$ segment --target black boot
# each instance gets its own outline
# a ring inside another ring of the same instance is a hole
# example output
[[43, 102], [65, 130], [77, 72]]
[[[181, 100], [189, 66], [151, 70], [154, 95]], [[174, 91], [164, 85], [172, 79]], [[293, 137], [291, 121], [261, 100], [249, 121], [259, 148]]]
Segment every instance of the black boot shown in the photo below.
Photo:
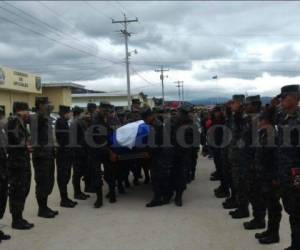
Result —
[[11, 238], [11, 236], [9, 235], [4, 234], [0, 229], [0, 242], [3, 240], [10, 240]]
[[74, 199], [79, 200], [85, 200], [89, 198], [91, 196], [86, 194], [83, 193], [83, 192], [79, 192], [74, 194]]
[[162, 206], [163, 204], [162, 200], [157, 198], [154, 198], [153, 200], [146, 204], [146, 207], [150, 208], [153, 207]]
[[181, 207], [182, 207], [183, 204], [182, 199], [183, 191], [176, 191], [175, 204], [176, 206]]
[[226, 199], [225, 203], [224, 201], [223, 204], [223, 208], [226, 209], [235, 209], [239, 206], [238, 205], [235, 198], [233, 197]]
[[49, 208], [48, 209], [47, 202], [47, 198], [37, 198], [37, 200], [39, 208], [38, 213], [38, 217], [50, 219], [56, 217], [54, 216], [58, 215], [58, 211], [54, 211]]
[[254, 219], [248, 222], [246, 222], [243, 224], [245, 229], [247, 230], [251, 230], [264, 229], [266, 226], [265, 220], [263, 219]]
[[235, 210], [228, 213], [232, 216], [233, 219], [237, 219], [248, 218], [250, 216], [249, 211], [247, 208], [239, 208]]
[[267, 237], [261, 238], [259, 239], [259, 243], [265, 245], [279, 243], [280, 241], [280, 239], [279, 234], [276, 234], [272, 233], [266, 236]]
[[12, 227], [13, 229], [22, 230], [29, 230], [33, 228], [34, 226], [34, 224], [27, 222], [29, 221], [24, 220], [22, 216], [22, 212], [13, 212], [12, 217]]
[[78, 203], [71, 200], [67, 198], [63, 198], [65, 199], [61, 200], [60, 205], [61, 207], [68, 208], [74, 208]]
[[96, 191], [97, 198], [96, 202], [94, 204], [94, 208], [99, 208], [103, 206], [103, 195], [102, 186], [99, 191], [98, 189], [97, 193]]
[[109, 196], [109, 202], [112, 203], [116, 203], [117, 199], [116, 201], [116, 196], [115, 191], [110, 191]]
[[118, 190], [119, 194], [125, 194], [126, 192], [124, 187], [122, 183], [119, 183], [118, 186]]
[[271, 233], [267, 230], [265, 231], [264, 231], [260, 233], [256, 233], [255, 236], [256, 239], [261, 239], [266, 237]]
[[227, 190], [221, 187], [220, 189], [216, 190], [215, 189], [215, 194], [216, 198], [226, 198], [230, 196], [230, 194], [229, 190]]

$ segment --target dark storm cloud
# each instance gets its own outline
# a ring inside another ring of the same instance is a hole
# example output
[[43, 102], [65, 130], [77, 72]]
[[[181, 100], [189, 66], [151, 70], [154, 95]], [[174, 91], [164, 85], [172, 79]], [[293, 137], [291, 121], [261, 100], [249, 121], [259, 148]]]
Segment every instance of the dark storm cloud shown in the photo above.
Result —
[[[0, 20], [1, 39], [0, 44], [0, 64], [40, 74], [45, 81], [85, 81], [89, 87], [89, 81], [114, 78], [118, 82], [124, 82], [124, 39], [117, 31], [123, 28], [120, 24], [111, 24], [111, 18], [117, 20], [121, 19], [124, 11], [131, 18], [139, 17], [140, 22], [129, 24], [129, 30], [133, 33], [130, 39], [130, 51], [137, 49], [139, 54], [132, 54], [131, 59], [133, 71], [143, 72], [152, 72], [159, 82], [158, 74], [153, 70], [163, 64], [174, 72], [187, 72], [192, 80], [186, 88], [190, 96], [195, 95], [192, 90], [197, 88], [201, 81], [211, 79], [211, 76], [217, 74], [224, 78], [235, 78], [255, 81], [265, 73], [276, 76], [298, 77], [297, 67], [299, 56], [300, 33], [297, 28], [300, 21], [298, 13], [300, 4], [296, 2], [225, 2], [122, 2], [107, 1], [97, 2], [55, 2], [0, 2], [0, 16], [10, 20], [22, 26], [22, 28], [5, 20]], [[266, 46], [270, 44], [275, 48], [265, 59], [265, 54], [252, 57], [248, 55], [249, 46], [256, 53], [255, 47], [261, 50], [262, 45]], [[160, 87], [145, 89], [151, 95], [159, 95]], [[173, 87], [167, 87], [169, 96], [177, 96], [177, 90]], [[134, 83], [138, 86], [145, 85], [145, 81], [136, 76]], [[207, 85], [202, 91], [210, 92], [211, 86]], [[200, 68], [194, 68], [194, 62], [202, 64]], [[27, 15], [32, 15], [43, 22], [37, 20]]]

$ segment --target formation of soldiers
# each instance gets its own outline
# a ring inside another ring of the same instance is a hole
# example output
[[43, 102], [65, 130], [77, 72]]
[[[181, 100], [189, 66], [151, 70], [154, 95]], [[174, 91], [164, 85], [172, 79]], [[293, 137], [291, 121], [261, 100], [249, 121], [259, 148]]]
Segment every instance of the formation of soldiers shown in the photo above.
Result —
[[281, 88], [281, 94], [274, 98], [270, 104], [263, 107], [259, 96], [234, 95], [231, 101], [225, 105], [215, 107], [211, 114], [212, 127], [207, 132], [207, 143], [210, 153], [213, 157], [216, 169], [211, 177], [211, 181], [220, 180], [220, 185], [215, 191], [215, 197], [227, 199], [223, 202], [224, 209], [230, 209], [229, 215], [234, 219], [250, 218], [249, 203], [252, 208], [252, 219], [242, 225], [247, 230], [254, 230], [265, 229], [265, 231], [254, 235], [260, 244], [274, 244], [280, 241], [279, 229], [282, 216], [282, 203], [289, 217], [291, 232], [291, 246], [285, 250], [300, 250], [300, 112], [299, 107], [300, 85], [288, 85]]
[[[85, 200], [90, 197], [89, 193], [96, 194], [95, 208], [100, 208], [103, 204], [103, 186], [106, 181], [108, 188], [108, 192], [106, 196], [110, 203], [116, 203], [116, 188], [120, 194], [124, 194], [131, 185], [129, 177], [132, 172], [134, 185], [139, 185], [143, 170], [146, 184], [152, 182], [154, 197], [146, 206], [151, 207], [160, 206], [170, 203], [173, 197], [177, 206], [183, 206], [182, 197], [188, 183], [194, 180], [199, 146], [199, 141], [193, 139], [198, 137], [199, 129], [196, 125], [196, 115], [191, 107], [182, 106], [180, 110], [151, 110], [146, 108], [142, 109], [138, 100], [132, 100], [132, 112], [116, 112], [113, 106], [108, 103], [88, 103], [85, 111], [79, 107], [59, 106], [59, 118], [55, 119], [51, 116], [53, 108], [46, 97], [37, 97], [35, 103], [34, 114], [30, 116], [28, 104], [23, 102], [14, 102], [13, 107], [13, 114], [6, 120], [3, 109], [0, 112], [0, 219], [4, 214], [7, 200], [9, 200], [9, 208], [12, 218], [12, 229], [29, 230], [35, 226], [23, 218], [23, 212], [31, 184], [32, 166], [34, 171], [35, 191], [38, 208], [37, 216], [47, 219], [54, 219], [60, 213], [48, 207], [48, 198], [51, 194], [56, 180], [60, 195], [60, 207], [73, 208], [79, 204], [75, 200]], [[110, 140], [118, 127], [142, 119], [150, 128], [149, 134], [136, 147], [131, 150], [115, 147]], [[68, 185], [72, 178], [74, 193], [74, 200], [69, 196]], [[11, 238], [0, 231], [0, 242]]]

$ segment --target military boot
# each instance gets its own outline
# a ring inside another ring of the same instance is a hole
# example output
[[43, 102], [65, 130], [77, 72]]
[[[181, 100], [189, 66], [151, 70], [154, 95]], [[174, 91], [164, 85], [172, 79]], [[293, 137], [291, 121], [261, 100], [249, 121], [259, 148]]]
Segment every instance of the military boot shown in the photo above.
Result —
[[255, 238], [259, 240], [260, 239], [267, 237], [270, 233], [269, 230], [267, 230], [260, 233], [256, 233], [255, 235]]
[[94, 208], [99, 208], [103, 206], [103, 195], [102, 186], [101, 189], [96, 192], [97, 198], [96, 202], [94, 204]]
[[60, 206], [66, 208], [74, 208], [78, 203], [73, 201], [69, 199], [64, 199], [60, 202]]
[[79, 200], [86, 200], [91, 196], [86, 194], [83, 193], [83, 192], [79, 192], [74, 194], [74, 199]]
[[[262, 244], [270, 244], [277, 243], [280, 241], [279, 232], [281, 217], [282, 216], [271, 216], [271, 219], [269, 214], [268, 229], [268, 230], [260, 235], [258, 235], [259, 242]], [[263, 237], [260, 237], [261, 236]]]
[[230, 196], [230, 194], [229, 190], [227, 190], [222, 187], [218, 188], [220, 189], [215, 190], [215, 194], [216, 198], [226, 198]]
[[179, 190], [180, 191], [176, 191], [175, 201], [175, 205], [179, 207], [182, 207], [183, 204], [182, 199], [183, 191]]
[[231, 198], [226, 199], [226, 201], [222, 204], [224, 209], [234, 209], [238, 207], [238, 205], [235, 198], [233, 197], [229, 197]]
[[111, 191], [109, 194], [109, 202], [112, 203], [116, 203], [117, 199], [116, 201], [116, 196], [115, 191]]
[[256, 218], [248, 222], [245, 222], [243, 225], [246, 230], [251, 230], [264, 229], [266, 225], [265, 220], [263, 219], [256, 219]]
[[10, 240], [11, 238], [11, 236], [9, 235], [4, 234], [0, 229], [0, 242], [3, 240]]
[[24, 220], [22, 216], [22, 212], [13, 212], [12, 217], [12, 227], [13, 229], [22, 230], [29, 230], [33, 228], [34, 226], [34, 224], [27, 222], [29, 221]]
[[236, 210], [232, 211], [229, 212], [229, 213], [233, 219], [237, 219], [248, 218], [250, 216], [249, 211], [247, 208], [237, 208]]
[[38, 217], [50, 219], [56, 217], [54, 216], [58, 215], [58, 211], [54, 211], [49, 208], [48, 209], [47, 202], [47, 198], [37, 198], [39, 208], [38, 213]]

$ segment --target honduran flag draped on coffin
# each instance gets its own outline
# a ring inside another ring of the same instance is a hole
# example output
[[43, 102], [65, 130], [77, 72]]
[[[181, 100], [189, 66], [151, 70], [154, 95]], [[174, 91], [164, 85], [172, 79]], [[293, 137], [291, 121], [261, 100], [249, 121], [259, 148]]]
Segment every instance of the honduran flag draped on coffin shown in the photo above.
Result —
[[110, 143], [113, 149], [118, 151], [123, 148], [124, 149], [128, 149], [130, 150], [134, 148], [134, 147], [138, 147], [144, 145], [145, 141], [145, 140], [150, 133], [150, 126], [143, 121], [144, 120], [140, 120], [135, 122], [129, 123], [117, 129], [112, 135], [110, 139]]

